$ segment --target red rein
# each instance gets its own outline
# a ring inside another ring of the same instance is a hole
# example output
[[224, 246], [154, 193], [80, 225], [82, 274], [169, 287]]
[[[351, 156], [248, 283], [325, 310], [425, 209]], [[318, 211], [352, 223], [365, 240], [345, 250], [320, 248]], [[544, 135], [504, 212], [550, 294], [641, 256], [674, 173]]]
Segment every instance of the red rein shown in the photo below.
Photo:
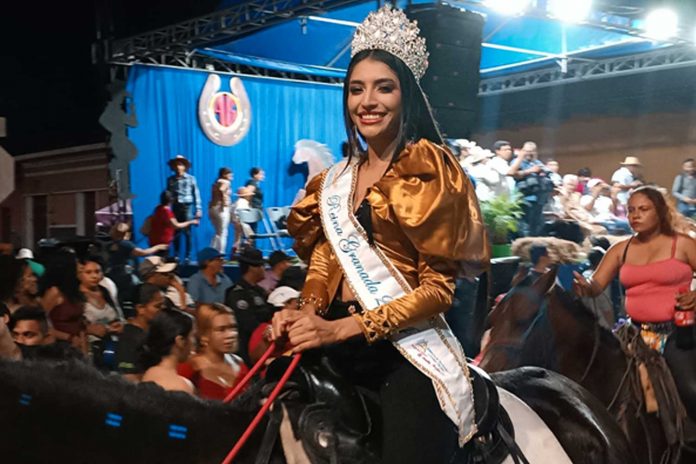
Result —
[[[292, 360], [286, 371], [281, 378], [261, 408], [233, 448], [228, 454], [222, 463], [227, 464], [231, 463], [256, 428], [267, 411], [268, 411], [300, 361], [301, 355], [300, 353], [294, 355]], [[276, 349], [274, 342], [266, 351], [249, 372], [237, 385], [224, 400], [225, 404], [236, 397], [242, 389], [261, 367]]]

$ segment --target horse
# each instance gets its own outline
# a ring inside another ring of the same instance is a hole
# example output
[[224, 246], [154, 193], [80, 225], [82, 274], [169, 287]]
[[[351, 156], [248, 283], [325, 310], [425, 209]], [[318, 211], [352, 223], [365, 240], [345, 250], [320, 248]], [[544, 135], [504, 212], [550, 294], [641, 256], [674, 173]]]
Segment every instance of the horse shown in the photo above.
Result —
[[599, 323], [598, 316], [578, 298], [556, 285], [556, 270], [552, 269], [532, 283], [529, 278], [523, 279], [494, 307], [488, 316], [491, 325], [490, 338], [479, 365], [490, 372], [524, 366], [536, 366], [554, 370], [582, 385], [605, 405], [625, 433], [641, 463], [676, 462], [694, 462], [694, 456], [684, 450], [671, 430], [675, 425], [663, 424], [656, 414], [649, 414], [645, 410], [642, 394], [636, 392], [635, 383], [627, 382], [633, 365], [626, 357], [617, 338]]
[[[219, 463], [239, 438], [258, 410], [266, 392], [273, 386], [274, 372], [282, 371], [282, 357], [268, 369], [267, 381], [252, 384], [242, 396], [229, 404], [199, 399], [180, 392], [167, 392], [153, 383], [133, 384], [119, 377], [106, 375], [81, 361], [0, 361], [0, 447], [3, 451], [3, 462], [16, 463], [61, 462], [92, 463]], [[234, 462], [238, 463], [331, 462], [354, 463], [378, 463], [374, 443], [360, 431], [361, 424], [371, 424], [362, 397], [307, 356], [303, 366], [292, 376], [287, 389], [273, 408], [269, 417], [264, 418]], [[572, 385], [560, 375], [541, 369], [524, 368], [495, 374], [494, 379], [500, 388], [500, 401], [508, 410], [512, 422], [517, 425], [514, 437], [527, 455], [538, 457], [549, 446], [548, 439], [538, 440], [540, 419], [550, 426], [567, 456], [565, 460], [541, 457], [531, 462], [633, 464], [628, 442], [601, 404], [580, 387]], [[473, 462], [463, 451], [453, 462], [462, 464]], [[525, 402], [515, 406], [511, 393]], [[282, 420], [282, 424], [274, 431], [271, 424]], [[528, 426], [534, 423], [534, 413], [538, 414], [536, 426]]]
[[307, 181], [304, 186], [314, 177], [321, 172], [334, 164], [335, 160], [333, 155], [328, 146], [319, 142], [309, 139], [300, 139], [295, 144], [295, 150], [292, 159], [293, 163], [298, 164], [307, 163], [308, 169]]

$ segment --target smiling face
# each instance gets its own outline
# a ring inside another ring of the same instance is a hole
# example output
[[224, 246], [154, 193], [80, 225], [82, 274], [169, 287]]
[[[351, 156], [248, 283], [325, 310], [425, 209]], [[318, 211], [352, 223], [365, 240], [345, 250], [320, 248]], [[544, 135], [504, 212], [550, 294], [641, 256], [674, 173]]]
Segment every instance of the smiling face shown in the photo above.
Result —
[[387, 144], [396, 139], [399, 131], [402, 109], [402, 94], [397, 74], [385, 63], [373, 59], [367, 58], [356, 64], [348, 80], [347, 108], [352, 122], [361, 134], [369, 144]]

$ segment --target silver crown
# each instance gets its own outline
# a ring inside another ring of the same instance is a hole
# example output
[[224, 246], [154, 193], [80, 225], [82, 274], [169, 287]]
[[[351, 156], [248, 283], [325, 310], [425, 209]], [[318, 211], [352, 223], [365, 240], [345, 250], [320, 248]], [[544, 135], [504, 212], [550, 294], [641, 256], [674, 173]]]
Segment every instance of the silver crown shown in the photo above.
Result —
[[426, 48], [425, 39], [419, 36], [420, 31], [416, 21], [411, 22], [401, 10], [395, 9], [390, 5], [385, 5], [377, 11], [370, 13], [367, 17], [357, 28], [352, 43], [351, 58], [361, 51], [377, 49], [387, 51], [402, 60], [412, 72], [416, 80], [420, 80], [427, 70], [428, 64], [428, 53]]

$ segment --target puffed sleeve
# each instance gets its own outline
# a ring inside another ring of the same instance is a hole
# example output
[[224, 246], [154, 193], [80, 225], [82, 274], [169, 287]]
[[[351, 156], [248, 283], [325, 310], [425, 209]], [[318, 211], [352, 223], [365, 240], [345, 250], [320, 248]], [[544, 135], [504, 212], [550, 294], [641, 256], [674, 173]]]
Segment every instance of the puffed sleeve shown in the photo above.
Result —
[[292, 207], [291, 211], [287, 219], [287, 226], [289, 234], [294, 238], [293, 248], [301, 259], [306, 262], [310, 260], [313, 250], [319, 239], [323, 237], [323, 232], [319, 209], [319, 197], [321, 185], [327, 169], [310, 180], [306, 187], [306, 193], [305, 197]]
[[489, 248], [486, 233], [473, 187], [456, 160], [448, 152], [427, 141], [422, 141], [408, 148], [396, 162], [391, 173], [380, 182], [379, 188], [386, 194], [399, 226], [418, 252], [418, 285], [410, 293], [372, 310], [355, 315], [368, 341], [372, 342], [385, 337], [393, 332], [446, 311], [452, 304], [456, 276], [462, 272], [475, 275], [489, 265]]
[[473, 185], [456, 160], [450, 152], [426, 140], [422, 140], [408, 148], [394, 165], [394, 174], [385, 185], [390, 202], [401, 228], [421, 255], [444, 259], [456, 263], [459, 270], [476, 276], [490, 264], [490, 250], [485, 227]]

